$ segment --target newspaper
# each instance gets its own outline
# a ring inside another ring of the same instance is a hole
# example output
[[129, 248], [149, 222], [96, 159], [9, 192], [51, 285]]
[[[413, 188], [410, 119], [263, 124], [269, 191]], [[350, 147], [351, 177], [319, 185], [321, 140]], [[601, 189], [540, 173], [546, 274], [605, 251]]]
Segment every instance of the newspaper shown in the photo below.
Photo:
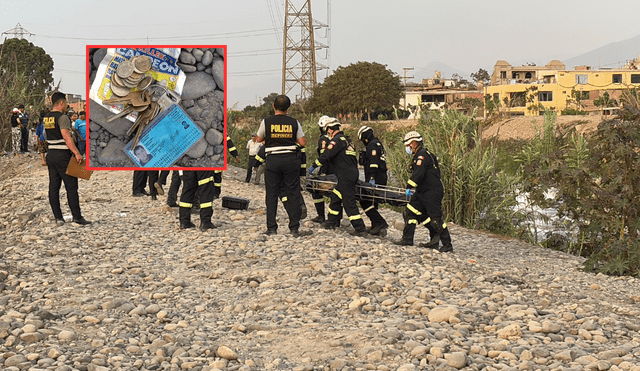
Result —
[[[172, 91], [180, 95], [186, 79], [186, 75], [177, 64], [181, 49], [179, 48], [108, 48], [107, 53], [101, 62], [98, 68], [96, 76], [89, 93], [89, 97], [113, 113], [118, 113], [122, 111], [122, 105], [113, 105], [105, 104], [101, 101], [111, 98], [113, 94], [111, 90], [111, 77], [120, 63], [139, 55], [145, 55], [151, 58], [152, 62], [151, 70], [144, 74], [151, 76]], [[133, 113], [126, 116], [130, 121], [135, 121], [138, 113]], [[136, 91], [135, 87], [132, 91]]]
[[131, 149], [133, 141], [129, 141], [124, 149], [126, 153], [134, 162], [137, 166], [147, 168], [165, 168], [172, 165], [194, 144], [204, 135], [200, 128], [193, 122], [180, 106], [173, 104], [152, 121], [142, 133], [139, 141], [135, 147]]

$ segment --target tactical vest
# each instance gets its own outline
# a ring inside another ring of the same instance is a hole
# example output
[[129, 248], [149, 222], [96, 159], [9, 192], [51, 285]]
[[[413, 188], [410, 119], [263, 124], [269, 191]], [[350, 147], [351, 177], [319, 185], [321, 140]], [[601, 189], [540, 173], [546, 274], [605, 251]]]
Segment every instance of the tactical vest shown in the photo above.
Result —
[[46, 114], [43, 119], [44, 126], [48, 145], [48, 149], [52, 149], [69, 150], [63, 137], [59, 125], [59, 118], [64, 114], [61, 112], [53, 111]]
[[298, 125], [297, 119], [284, 115], [275, 115], [264, 119], [265, 127], [265, 146], [266, 154], [272, 154], [291, 153], [296, 152], [296, 148]]

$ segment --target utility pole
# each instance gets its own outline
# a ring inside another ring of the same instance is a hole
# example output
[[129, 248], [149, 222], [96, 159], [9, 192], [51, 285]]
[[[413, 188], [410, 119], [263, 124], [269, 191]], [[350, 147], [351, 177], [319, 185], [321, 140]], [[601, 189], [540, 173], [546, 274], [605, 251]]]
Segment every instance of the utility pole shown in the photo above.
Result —
[[411, 68], [403, 68], [403, 72], [404, 90], [404, 109], [406, 112], [407, 108], [407, 88], [406, 90], [407, 79], [411, 79], [414, 77], [412, 76], [406, 76], [407, 72], [407, 71], [411, 71], [414, 70], [414, 67], [409, 67]]
[[[316, 72], [318, 68], [315, 55], [316, 45], [314, 37], [314, 23], [311, 11], [311, 0], [305, 0], [301, 8], [296, 9], [292, 3], [293, 0], [286, 0], [285, 11], [282, 76], [282, 94], [288, 95], [295, 86], [300, 85], [301, 92], [298, 96], [302, 99], [306, 99], [310, 97], [314, 88], [317, 84]], [[299, 41], [294, 38], [293, 28], [299, 28], [300, 32], [300, 37]], [[315, 26], [320, 27], [326, 27], [326, 25], [316, 23]], [[318, 48], [327, 47], [323, 45]]]

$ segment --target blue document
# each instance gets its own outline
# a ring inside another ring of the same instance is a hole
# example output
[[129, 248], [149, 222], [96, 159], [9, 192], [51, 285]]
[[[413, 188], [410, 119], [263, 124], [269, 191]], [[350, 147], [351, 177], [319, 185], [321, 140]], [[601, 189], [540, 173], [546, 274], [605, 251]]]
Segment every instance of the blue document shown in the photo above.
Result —
[[181, 158], [204, 134], [200, 129], [188, 116], [180, 106], [173, 104], [159, 115], [144, 129], [139, 141], [134, 148], [131, 148], [133, 140], [126, 144], [124, 150], [137, 166], [145, 168], [162, 168], [169, 167]]

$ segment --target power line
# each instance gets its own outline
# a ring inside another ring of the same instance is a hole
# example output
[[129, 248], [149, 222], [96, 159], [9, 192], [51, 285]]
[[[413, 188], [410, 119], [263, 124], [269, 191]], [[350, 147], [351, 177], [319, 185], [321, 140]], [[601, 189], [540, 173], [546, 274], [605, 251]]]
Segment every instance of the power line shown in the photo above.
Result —
[[[136, 22], [137, 23], [115, 24], [79, 24], [75, 23], [73, 24], [65, 24], [65, 26], [76, 27], [84, 27], [92, 29], [99, 27], [103, 27], [112, 29], [115, 27], [121, 28], [126, 27], [132, 27], [136, 28], [154, 26], [160, 26], [165, 27], [161, 24], [157, 23], [151, 23], [143, 24]], [[200, 24], [205, 24], [210, 25], [212, 21], [205, 21], [201, 22], [170, 23], [174, 26], [186, 25], [190, 26]], [[253, 17], [230, 19], [226, 19], [223, 21], [229, 21], [233, 22], [243, 20], [259, 19], [266, 18], [265, 16], [260, 16], [258, 17]], [[61, 24], [35, 23], [31, 23], [27, 22], [26, 25], [49, 26], [55, 27], [59, 27]]]
[[57, 39], [79, 40], [100, 41], [121, 41], [144, 40], [160, 40], [191, 39], [222, 36], [227, 37], [248, 37], [269, 35], [274, 33], [272, 29], [261, 29], [259, 30], [243, 31], [213, 34], [182, 36], [152, 37], [148, 37], [118, 38], [94, 38], [78, 37], [60, 36], [37, 34], [31, 34], [37, 37]]

